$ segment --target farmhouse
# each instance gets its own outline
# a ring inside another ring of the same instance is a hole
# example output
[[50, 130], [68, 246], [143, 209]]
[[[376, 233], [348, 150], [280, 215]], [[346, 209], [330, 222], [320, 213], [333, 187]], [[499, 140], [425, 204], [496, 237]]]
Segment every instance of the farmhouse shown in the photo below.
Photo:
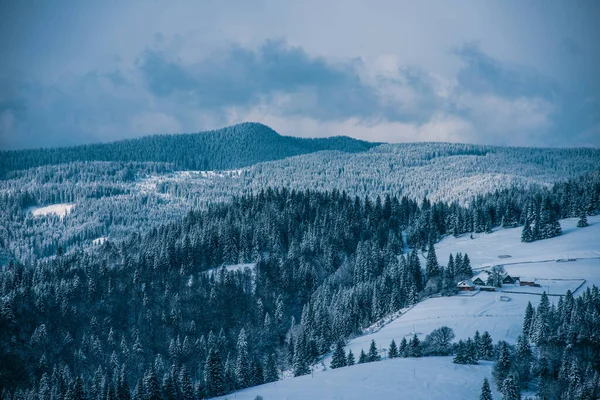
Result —
[[529, 277], [523, 277], [519, 279], [520, 285], [521, 286], [527, 286], [536, 287], [540, 285], [536, 284], [535, 278]]
[[515, 284], [519, 279], [519, 277], [512, 277], [509, 275], [508, 275], [502, 280], [502, 284]]
[[475, 286], [471, 280], [464, 280], [466, 281], [462, 281], [457, 284], [457, 288], [461, 291], [473, 291], [475, 290]]
[[485, 284], [485, 282], [479, 277], [476, 278], [471, 282], [475, 285], [480, 286], [484, 286]]

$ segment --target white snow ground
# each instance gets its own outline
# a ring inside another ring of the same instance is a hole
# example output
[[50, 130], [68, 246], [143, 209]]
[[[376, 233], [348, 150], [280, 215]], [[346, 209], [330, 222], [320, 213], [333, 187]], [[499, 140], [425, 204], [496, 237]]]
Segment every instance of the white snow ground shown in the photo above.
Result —
[[28, 212], [31, 212], [33, 216], [45, 216], [50, 214], [54, 214], [63, 217], [70, 213], [75, 204], [65, 203], [56, 204], [42, 207], [33, 207], [28, 210]]
[[[449, 254], [459, 252], [468, 253], [473, 269], [499, 264], [508, 265], [522, 262], [576, 258], [600, 257], [600, 216], [588, 217], [589, 226], [585, 228], [576, 228], [577, 218], [564, 219], [560, 221], [563, 233], [562, 235], [554, 238], [528, 243], [522, 243], [520, 239], [522, 227], [507, 229], [499, 228], [490, 234], [473, 234], [474, 239], [470, 239], [469, 233], [457, 238], [450, 236], [443, 239], [435, 245], [436, 254], [440, 264], [446, 265]], [[509, 255], [509, 258], [499, 258], [503, 254]]]
[[[439, 399], [478, 399], [485, 376], [491, 381], [491, 362], [483, 362], [479, 365], [471, 366], [453, 364], [451, 357], [429, 357], [427, 358], [416, 358], [394, 359], [342, 368], [321, 373], [276, 382], [250, 388], [219, 398], [226, 399], [253, 400], [259, 395], [266, 400], [321, 400], [408, 399], [412, 400]], [[494, 398], [500, 398], [499, 394], [494, 391]]]

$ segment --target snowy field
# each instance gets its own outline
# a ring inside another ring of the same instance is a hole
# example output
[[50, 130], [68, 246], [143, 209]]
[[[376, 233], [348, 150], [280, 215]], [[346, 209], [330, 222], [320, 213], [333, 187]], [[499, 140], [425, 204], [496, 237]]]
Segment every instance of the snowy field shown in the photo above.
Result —
[[26, 211], [33, 213], [31, 214], [34, 216], [45, 216], [50, 214], [54, 214], [63, 217], [70, 213], [75, 204], [65, 203], [56, 204], [42, 207], [32, 207]]
[[[508, 229], [498, 228], [491, 234], [480, 233], [473, 235], [475, 239], [470, 239], [469, 233], [457, 238], [450, 236], [443, 239], [434, 246], [440, 264], [446, 265], [450, 253], [468, 253], [473, 269], [501, 264], [507, 267], [512, 264], [535, 261], [552, 260], [571, 258], [579, 258], [600, 257], [600, 216], [592, 216], [587, 218], [590, 226], [583, 228], [576, 228], [578, 218], [573, 218], [560, 220], [563, 234], [557, 237], [528, 243], [521, 242], [522, 227]], [[509, 258], [499, 258], [503, 254], [509, 255]], [[426, 259], [422, 258], [423, 266]]]
[[[419, 358], [394, 359], [342, 368], [321, 373], [276, 382], [250, 388], [219, 398], [225, 399], [253, 400], [260, 395], [266, 400], [354, 400], [375, 399], [379, 400], [398, 399], [424, 400], [429, 399], [478, 399], [485, 376], [491, 381], [491, 362], [482, 362], [478, 365], [472, 366], [454, 364], [451, 357], [429, 357]], [[494, 391], [494, 398], [500, 399], [501, 395]]]
[[[442, 326], [447, 326], [453, 329], [457, 340], [473, 336], [478, 329], [482, 333], [487, 330], [491, 334], [493, 341], [504, 340], [514, 343], [521, 331], [524, 313], [527, 302], [537, 305], [540, 299], [540, 295], [504, 294], [492, 292], [481, 292], [473, 296], [459, 296], [431, 298], [418, 304], [403, 315], [386, 325], [375, 333], [358, 337], [350, 341], [345, 350], [351, 349], [355, 355], [360, 354], [361, 349], [368, 352], [371, 340], [375, 340], [378, 348], [386, 350], [393, 338], [397, 344], [405, 337], [408, 341], [415, 332], [422, 339], [433, 330]], [[326, 356], [323, 362], [328, 369], [332, 357]], [[511, 298], [508, 302], [499, 300], [502, 295]]]

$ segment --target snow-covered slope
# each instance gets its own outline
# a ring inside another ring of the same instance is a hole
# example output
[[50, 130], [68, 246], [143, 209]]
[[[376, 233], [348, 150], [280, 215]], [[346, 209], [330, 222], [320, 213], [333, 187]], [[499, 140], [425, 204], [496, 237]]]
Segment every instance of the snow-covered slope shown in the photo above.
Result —
[[[520, 238], [521, 229], [500, 229], [490, 234], [475, 235], [474, 239], [447, 237], [435, 246], [439, 262], [445, 265], [449, 253], [464, 252], [468, 253], [474, 268], [503, 264], [509, 275], [534, 277], [539, 280], [577, 279], [575, 286], [568, 280], [562, 286], [558, 280], [552, 287], [550, 294], [564, 294], [567, 288], [578, 288], [576, 294], [592, 285], [600, 286], [600, 215], [588, 218], [590, 226], [583, 228], [576, 228], [577, 219], [561, 220], [564, 235], [531, 243], [521, 243]], [[393, 338], [397, 343], [404, 337], [408, 339], [416, 332], [422, 339], [433, 330], [441, 326], [447, 326], [453, 329], [457, 340], [473, 336], [476, 331], [488, 331], [495, 342], [499, 340], [515, 342], [521, 330], [524, 313], [527, 302], [538, 305], [540, 294], [522, 294], [519, 286], [508, 285], [501, 289], [512, 292], [479, 292], [474, 295], [431, 298], [421, 302], [374, 333], [359, 337], [349, 342], [347, 349], [351, 348], [355, 354], [359, 354], [361, 349], [368, 351], [371, 340], [375, 340], [379, 348], [387, 348]], [[571, 257], [583, 257], [575, 261], [557, 263], [556, 259], [563, 259], [567, 254]], [[498, 254], [504, 254], [504, 248], [514, 257], [499, 259]], [[330, 358], [326, 357], [324, 364], [329, 366]], [[509, 297], [509, 301], [502, 301], [501, 296]]]
[[[358, 399], [371, 398], [380, 400], [395, 399], [478, 399], [484, 376], [491, 380], [491, 363], [482, 361], [478, 366], [455, 365], [450, 357], [436, 357], [395, 359], [332, 370], [328, 367], [332, 359], [329, 354], [315, 369], [312, 376], [293, 378], [243, 390], [225, 398], [254, 399], [259, 395], [266, 399]], [[590, 227], [576, 228], [576, 219], [561, 220], [563, 235], [555, 238], [524, 244], [520, 240], [521, 229], [499, 229], [492, 233], [458, 238], [448, 237], [436, 245], [438, 258], [443, 265], [450, 252], [468, 252], [474, 266], [483, 268], [502, 263], [509, 274], [516, 276], [531, 276], [542, 282], [553, 282], [553, 291], [564, 293], [567, 288], [577, 288], [576, 295], [590, 285], [600, 285], [600, 215], [588, 218]], [[367, 351], [373, 339], [384, 355], [392, 339], [398, 343], [405, 336], [408, 340], [415, 332], [422, 339], [433, 330], [442, 326], [453, 328], [457, 340], [473, 336], [476, 331], [488, 331], [495, 342], [502, 339], [514, 344], [521, 331], [524, 312], [528, 301], [537, 306], [541, 297], [537, 294], [497, 292], [477, 292], [476, 294], [429, 298], [419, 303], [379, 329], [351, 340], [346, 347], [357, 356], [361, 350]], [[502, 290], [521, 291], [519, 286], [506, 285]], [[575, 286], [569, 281], [561, 284], [560, 279], [577, 279]], [[575, 261], [561, 262], [555, 260], [567, 258], [579, 258]], [[511, 258], [498, 258], [506, 252]], [[551, 301], [556, 301], [558, 297], [551, 297]], [[501, 398], [496, 392], [494, 398]]]
[[[379, 400], [396, 399], [424, 400], [445, 399], [477, 399], [479, 395], [484, 378], [491, 379], [491, 362], [483, 362], [475, 366], [453, 364], [451, 357], [431, 357], [416, 359], [395, 359], [343, 368], [267, 384], [250, 388], [225, 396], [219, 399], [255, 400], [258, 395], [268, 400], [354, 400], [375, 399]], [[500, 398], [499, 394], [494, 392], [495, 398]]]
[[[468, 253], [473, 269], [500, 264], [507, 266], [512, 264], [525, 262], [574, 258], [581, 258], [600, 257], [600, 216], [588, 217], [590, 226], [583, 228], [577, 228], [577, 218], [564, 219], [560, 221], [563, 233], [562, 235], [554, 238], [524, 244], [520, 239], [522, 228], [504, 229], [500, 228], [495, 230], [492, 234], [473, 234], [474, 240], [467, 234], [458, 238], [450, 237], [445, 238], [435, 245], [436, 252], [439, 262], [444, 265], [446, 264], [450, 253], [463, 252]], [[506, 255], [511, 256], [506, 258], [499, 257]]]

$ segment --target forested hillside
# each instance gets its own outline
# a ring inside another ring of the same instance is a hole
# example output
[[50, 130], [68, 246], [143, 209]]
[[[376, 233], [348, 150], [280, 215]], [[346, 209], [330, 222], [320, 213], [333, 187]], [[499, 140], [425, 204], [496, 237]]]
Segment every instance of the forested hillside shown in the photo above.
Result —
[[[597, 172], [547, 189], [510, 189], [479, 197], [468, 207], [425, 200], [419, 202], [394, 196], [357, 198], [338, 192], [269, 190], [210, 207], [205, 211], [193, 211], [147, 232], [115, 243], [109, 241], [89, 251], [59, 251], [56, 256], [26, 265], [9, 264], [0, 276], [0, 363], [3, 367], [0, 380], [5, 396], [59, 398], [78, 393], [77, 398], [155, 398], [184, 398], [207, 397], [278, 379], [283, 369], [298, 375], [309, 373], [309, 365], [338, 341], [356, 334], [383, 316], [417, 302], [424, 295], [453, 293], [456, 281], [472, 275], [468, 254], [456, 254], [447, 264], [435, 257], [434, 244], [442, 235], [488, 230], [499, 225], [509, 228], [528, 219], [553, 226], [559, 216], [596, 212], [600, 206], [600, 180]], [[218, 267], [240, 263], [253, 263], [248, 269]], [[426, 250], [428, 259], [423, 267], [416, 252]], [[413, 251], [403, 253], [408, 244]]]
[[238, 168], [277, 159], [324, 150], [337, 150], [347, 152], [357, 152], [367, 150], [379, 144], [361, 141], [345, 137], [337, 137], [314, 139], [304, 139], [280, 135], [267, 126], [257, 123], [244, 123], [217, 130], [194, 134], [162, 135], [147, 136], [139, 139], [125, 140], [109, 143], [44, 149], [9, 151], [0, 152], [0, 177], [4, 176], [10, 171], [18, 170], [47, 165], [53, 165], [78, 161], [133, 161], [164, 162], [173, 164], [177, 169], [208, 170], [220, 170]]

